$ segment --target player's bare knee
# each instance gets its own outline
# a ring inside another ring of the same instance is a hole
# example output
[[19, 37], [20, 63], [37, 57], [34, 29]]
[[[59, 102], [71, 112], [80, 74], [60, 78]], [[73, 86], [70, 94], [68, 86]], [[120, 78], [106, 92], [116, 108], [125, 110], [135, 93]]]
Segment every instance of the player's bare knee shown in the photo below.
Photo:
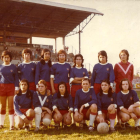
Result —
[[66, 125], [70, 125], [72, 123], [72, 119], [68, 118], [69, 119], [64, 120], [64, 122]]
[[97, 123], [100, 123], [100, 117], [98, 115], [96, 118]]
[[34, 109], [36, 115], [37, 114], [41, 114], [42, 113], [42, 109], [39, 107], [37, 107]]
[[62, 115], [55, 114], [54, 117], [55, 122], [61, 122], [63, 118]]
[[122, 121], [125, 122], [129, 121], [130, 119], [129, 115], [126, 114], [122, 116]]
[[26, 113], [27, 118], [28, 117], [30, 117], [34, 118], [35, 116], [35, 111], [32, 109], [28, 109]]
[[110, 110], [112, 109], [108, 108], [108, 113], [111, 114], [115, 114], [116, 110], [114, 109]]
[[92, 104], [90, 108], [92, 112], [97, 112], [97, 105], [96, 104]]

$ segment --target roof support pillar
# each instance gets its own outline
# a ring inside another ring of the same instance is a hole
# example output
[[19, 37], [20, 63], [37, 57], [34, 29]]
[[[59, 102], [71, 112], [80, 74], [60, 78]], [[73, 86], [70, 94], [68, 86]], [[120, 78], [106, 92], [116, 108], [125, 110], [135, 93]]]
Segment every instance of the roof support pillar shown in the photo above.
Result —
[[80, 23], [79, 25], [79, 54], [81, 54], [81, 34], [80, 27]]
[[3, 30], [3, 41], [5, 44], [6, 40], [6, 30]]
[[65, 37], [63, 37], [63, 48], [65, 51]]
[[30, 34], [30, 44], [32, 44], [32, 36]]
[[55, 38], [55, 55], [57, 52], [57, 38]]

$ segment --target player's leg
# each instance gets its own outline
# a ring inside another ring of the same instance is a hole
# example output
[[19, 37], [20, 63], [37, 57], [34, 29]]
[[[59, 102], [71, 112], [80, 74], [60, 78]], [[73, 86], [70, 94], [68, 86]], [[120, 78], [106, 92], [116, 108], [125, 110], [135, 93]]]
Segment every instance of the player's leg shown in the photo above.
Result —
[[9, 96], [7, 97], [8, 101], [8, 106], [9, 114], [10, 126], [10, 130], [14, 130], [14, 112], [13, 99], [14, 96]]
[[86, 114], [86, 117], [89, 118], [89, 129], [91, 132], [94, 128], [93, 129], [93, 124], [95, 120], [97, 113], [97, 105], [96, 104], [92, 104], [88, 110]]
[[35, 128], [36, 126], [35, 131], [35, 132], [39, 131], [41, 118], [42, 109], [39, 107], [37, 107], [34, 109], [35, 113]]
[[2, 129], [4, 125], [5, 116], [6, 112], [6, 101], [7, 97], [5, 96], [0, 96], [0, 129]]
[[15, 116], [14, 118], [15, 120], [15, 124], [16, 128], [20, 129], [23, 128], [24, 124], [23, 118], [22, 120], [19, 116]]
[[134, 109], [134, 113], [137, 117], [137, 119], [135, 121], [135, 130], [140, 130], [140, 124], [139, 126], [140, 120], [140, 108], [138, 107], [136, 108], [132, 108]]
[[108, 114], [110, 122], [110, 131], [113, 132], [115, 131], [114, 127], [115, 123], [116, 113], [115, 107], [113, 110], [111, 106], [111, 104], [108, 108]]

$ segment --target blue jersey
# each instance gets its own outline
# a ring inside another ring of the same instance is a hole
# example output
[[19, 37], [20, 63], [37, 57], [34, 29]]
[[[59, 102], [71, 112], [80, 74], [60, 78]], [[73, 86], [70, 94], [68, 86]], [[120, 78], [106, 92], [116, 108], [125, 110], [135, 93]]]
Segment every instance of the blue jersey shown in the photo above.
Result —
[[124, 94], [124, 92], [123, 94], [121, 90], [117, 95], [117, 104], [120, 109], [124, 107], [125, 108], [129, 108], [129, 106], [137, 102], [139, 102], [139, 99], [137, 93], [133, 90], [129, 90], [129, 92]]
[[33, 95], [33, 105], [35, 108], [38, 107], [45, 107], [50, 109], [51, 111], [52, 109], [52, 95], [47, 96], [47, 94], [43, 95], [42, 96], [39, 92], [35, 91]]
[[45, 80], [46, 82], [50, 82], [50, 76], [51, 68], [49, 66], [47, 61], [44, 65], [40, 62], [38, 62], [36, 66], [35, 82], [36, 86], [38, 84], [39, 80]]
[[117, 99], [117, 94], [115, 93], [113, 93], [111, 97], [108, 97], [108, 94], [103, 93], [100, 97], [100, 93], [98, 94], [97, 95], [97, 100], [98, 104], [97, 102], [98, 112], [103, 110], [107, 110], [110, 105], [113, 104], [115, 105], [115, 108], [117, 108], [117, 102], [116, 97]]
[[0, 83], [3, 84], [11, 84], [11, 83], [15, 85], [15, 87], [19, 87], [19, 82], [17, 70], [16, 66], [13, 64], [6, 65], [2, 64], [1, 66], [0, 64]]
[[53, 110], [55, 106], [56, 108], [57, 106], [58, 110], [69, 110], [73, 111], [73, 101], [71, 95], [68, 95], [68, 97], [61, 96], [60, 98], [56, 97], [58, 96], [56, 92], [53, 96], [53, 100], [52, 105], [53, 103]]
[[[71, 69], [70, 76], [70, 81], [73, 81], [75, 77], [81, 77], [79, 78], [85, 77], [85, 76], [89, 78], [88, 73], [86, 68], [82, 68], [81, 66], [81, 68], [75, 67]], [[72, 83], [72, 85], [82, 85], [79, 83]]]
[[107, 79], [111, 82], [109, 83], [114, 83], [115, 77], [113, 68], [112, 64], [108, 63], [107, 64], [103, 64], [97, 63], [99, 64], [95, 64], [94, 68], [93, 66], [93, 71], [91, 79], [91, 86], [95, 85], [93, 84], [95, 83], [99, 83], [100, 84], [103, 80]]
[[24, 94], [19, 95], [15, 95], [14, 98], [14, 109], [16, 114], [21, 117], [23, 115], [25, 115], [19, 110], [22, 109], [28, 109], [32, 108], [32, 97], [29, 98], [25, 96], [27, 96], [25, 92]]
[[54, 83], [58, 84], [58, 83], [62, 82], [69, 83], [69, 79], [71, 68], [70, 64], [66, 63], [61, 63], [63, 64], [59, 63], [55, 63], [57, 64], [53, 64], [51, 68], [51, 78], [54, 78]]
[[75, 98], [74, 109], [75, 111], [79, 109], [80, 109], [81, 106], [85, 104], [85, 107], [88, 107], [93, 104], [97, 104], [97, 99], [93, 88], [88, 88], [90, 89], [86, 92], [82, 90], [84, 89], [81, 89], [77, 90]]
[[24, 62], [18, 65], [18, 69], [19, 79], [21, 80], [25, 79], [29, 81], [27, 82], [35, 82], [35, 76], [36, 64], [33, 62], [26, 63]]

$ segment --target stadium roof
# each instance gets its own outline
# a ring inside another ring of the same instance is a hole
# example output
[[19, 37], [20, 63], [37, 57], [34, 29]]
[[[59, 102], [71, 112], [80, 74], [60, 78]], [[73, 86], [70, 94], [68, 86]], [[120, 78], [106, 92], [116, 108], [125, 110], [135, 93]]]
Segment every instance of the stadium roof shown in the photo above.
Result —
[[80, 25], [81, 29], [80, 30], [81, 32], [84, 28], [96, 14], [100, 15], [104, 14], [100, 12], [95, 9], [88, 8], [69, 5], [57, 3], [41, 0], [1, 0], [0, 3], [0, 35], [4, 35], [4, 29], [6, 32], [6, 36], [10, 36], [27, 37], [27, 38], [31, 36], [34, 37], [41, 37], [52, 38], [63, 37], [74, 34], [78, 33], [79, 32], [75, 30], [78, 25]]

